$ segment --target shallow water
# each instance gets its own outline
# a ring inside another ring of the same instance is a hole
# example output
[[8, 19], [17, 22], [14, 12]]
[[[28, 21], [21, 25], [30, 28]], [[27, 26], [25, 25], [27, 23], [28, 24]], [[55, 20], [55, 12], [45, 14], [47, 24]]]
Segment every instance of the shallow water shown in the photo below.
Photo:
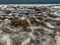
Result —
[[17, 5], [0, 5], [0, 44], [3, 45], [60, 45], [59, 41], [60, 43], [60, 38], [59, 40], [60, 36], [60, 15], [59, 17], [60, 13], [59, 15], [60, 10], [59, 12], [60, 8], [60, 5], [48, 5], [50, 6], [46, 5], [47, 6], [43, 5], [38, 6], [34, 5], [36, 6], [31, 5], [33, 6], [23, 5], [25, 6]]

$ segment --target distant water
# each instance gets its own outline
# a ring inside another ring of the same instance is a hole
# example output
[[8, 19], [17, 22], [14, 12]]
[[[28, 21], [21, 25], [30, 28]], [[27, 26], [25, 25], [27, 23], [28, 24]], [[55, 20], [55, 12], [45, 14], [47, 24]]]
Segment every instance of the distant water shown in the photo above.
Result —
[[26, 3], [31, 4], [57, 4], [55, 3], [59, 4], [60, 2], [60, 0], [0, 0], [0, 4], [3, 4], [1, 3], [6, 4], [11, 4], [9, 3], [14, 4], [28, 4]]

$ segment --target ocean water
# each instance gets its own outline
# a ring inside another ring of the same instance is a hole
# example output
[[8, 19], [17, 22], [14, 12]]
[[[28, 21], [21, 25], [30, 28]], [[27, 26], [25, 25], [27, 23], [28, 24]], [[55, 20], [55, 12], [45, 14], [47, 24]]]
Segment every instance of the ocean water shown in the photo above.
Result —
[[59, 4], [60, 2], [60, 0], [0, 0], [0, 4]]

